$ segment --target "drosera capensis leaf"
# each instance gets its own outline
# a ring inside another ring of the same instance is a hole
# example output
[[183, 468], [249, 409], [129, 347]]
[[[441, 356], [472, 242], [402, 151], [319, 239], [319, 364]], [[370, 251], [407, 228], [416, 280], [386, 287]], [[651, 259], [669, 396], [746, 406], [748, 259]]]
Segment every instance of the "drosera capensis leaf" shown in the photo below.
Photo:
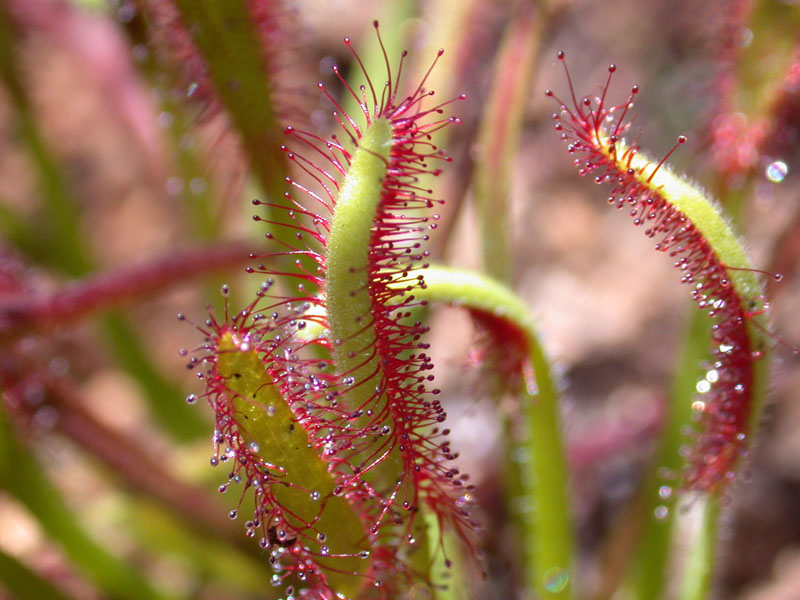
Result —
[[[252, 495], [253, 516], [243, 524], [248, 537], [257, 539], [273, 569], [272, 585], [283, 587], [287, 598], [297, 592], [318, 600], [335, 597], [355, 598], [364, 587], [383, 585], [377, 574], [386, 572], [386, 556], [374, 551], [375, 537], [369, 533], [371, 489], [357, 481], [348, 481], [335, 471], [335, 449], [349, 433], [329, 426], [338, 409], [328, 389], [327, 360], [304, 356], [308, 347], [322, 342], [294, 335], [316, 318], [306, 302], [279, 302], [272, 306], [268, 291], [274, 282], [265, 282], [254, 303], [231, 317], [226, 309], [222, 322], [211, 316], [200, 330], [205, 334], [204, 356], [191, 359], [190, 366], [200, 366], [198, 373], [206, 383], [206, 396], [215, 416], [213, 466], [229, 466], [228, 479], [218, 488], [222, 494], [243, 484], [239, 501], [228, 517], [236, 520], [247, 495]], [[256, 305], [271, 311], [265, 316]]]
[[[379, 98], [369, 82], [372, 97], [366, 96], [361, 106], [366, 126], [362, 134], [355, 126], [350, 141], [357, 141], [337, 196], [326, 249], [327, 278], [325, 291], [335, 367], [349, 388], [342, 397], [357, 414], [356, 423], [365, 428], [390, 427], [392, 444], [379, 450], [367, 447], [358, 460], [359, 469], [376, 471], [369, 475], [385, 482], [397, 482], [392, 495], [406, 511], [416, 512], [420, 501], [429, 503], [438, 514], [454, 501], [440, 460], [451, 458], [446, 443], [437, 443], [428, 427], [445, 420], [437, 401], [427, 399], [439, 391], [426, 389], [425, 382], [433, 379], [424, 373], [433, 367], [425, 351], [427, 344], [417, 341], [424, 330], [418, 325], [402, 325], [403, 307], [392, 302], [399, 297], [409, 304], [408, 292], [419, 285], [422, 277], [413, 271], [426, 257], [421, 248], [429, 218], [409, 211], [431, 208], [438, 203], [416, 187], [417, 176], [437, 170], [428, 166], [428, 160], [447, 158], [436, 147], [426, 144], [429, 134], [455, 120], [439, 117], [443, 105], [423, 109], [422, 102], [429, 93], [424, 90], [424, 79], [408, 97], [399, 94], [401, 66], [395, 76], [388, 71], [388, 85]], [[455, 523], [464, 528], [462, 512], [451, 506]], [[405, 282], [403, 293], [386, 284]]]
[[[291, 7], [279, 0], [230, 0], [222, 3], [212, 0], [173, 0], [162, 2], [142, 1], [157, 39], [156, 48], [162, 48], [183, 75], [186, 99], [198, 100], [206, 116], [224, 109], [231, 129], [240, 141], [254, 177], [271, 206], [272, 220], [287, 220], [284, 190], [288, 163], [281, 147], [284, 125], [288, 118], [298, 119], [305, 112], [300, 108], [304, 99], [285, 83], [302, 70], [302, 59], [297, 47], [302, 34]], [[276, 229], [276, 242], [281, 243], [291, 239], [289, 229]], [[280, 259], [287, 269], [292, 261]]]
[[[253, 2], [246, 0], [231, 0], [224, 2], [205, 0], [175, 0], [175, 5], [187, 31], [195, 48], [195, 55], [181, 56], [187, 66], [198, 65], [202, 75], [194, 74], [196, 86], [201, 81], [226, 109], [246, 150], [256, 178], [266, 194], [275, 202], [281, 202], [286, 160], [280, 150], [281, 127], [275, 100], [274, 68], [264, 47], [269, 46], [273, 52], [277, 51], [282, 35], [276, 35], [286, 17], [286, 10], [280, 2]], [[277, 30], [271, 34], [275, 45], [265, 44], [263, 39], [270, 36], [270, 29]], [[172, 38], [181, 34], [173, 29]], [[154, 10], [165, 10], [154, 5]]]
[[322, 350], [328, 345], [318, 324], [325, 317], [311, 302], [270, 296], [273, 280], [264, 281], [256, 300], [241, 312], [219, 321], [212, 315], [200, 329], [206, 336], [203, 357], [193, 357], [188, 365], [201, 367], [197, 374], [206, 381], [206, 397], [215, 415], [213, 466], [231, 464], [227, 482], [218, 488], [222, 493], [242, 482], [244, 486], [237, 506], [228, 516], [237, 518], [246, 494], [252, 490], [254, 505], [253, 518], [244, 524], [248, 536], [257, 538], [274, 568], [273, 585], [284, 586], [288, 598], [297, 590], [321, 600], [331, 597], [356, 598], [363, 588], [381, 588], [378, 592], [391, 594], [413, 574], [423, 576], [424, 569], [404, 555], [398, 558], [395, 539], [373, 525], [388, 501], [368, 483], [340, 466], [348, 459], [339, 457], [366, 435], [339, 422], [350, 412], [339, 409], [338, 380]]
[[[292, 230], [298, 237], [285, 254], [312, 257], [318, 270], [293, 273], [303, 289], [308, 282], [324, 291], [318, 296], [301, 297], [311, 306], [323, 308], [328, 331], [326, 343], [337, 382], [331, 384], [340, 415], [331, 422], [338, 430], [349, 432], [351, 442], [337, 451], [336, 471], [371, 487], [384, 501], [373, 517], [371, 532], [387, 543], [400, 560], [407, 559], [413, 570], [425, 576], [428, 555], [425, 524], [415, 515], [428, 508], [470, 545], [474, 524], [465, 508], [456, 505], [456, 499], [463, 493], [465, 477], [450, 463], [457, 455], [449, 449], [448, 430], [438, 426], [447, 418], [434, 390], [428, 387], [433, 378], [422, 323], [407, 323], [405, 316], [414, 307], [413, 290], [422, 285], [421, 267], [429, 254], [423, 247], [438, 218], [427, 213], [442, 202], [417, 185], [422, 175], [439, 173], [435, 163], [448, 157], [430, 141], [433, 133], [459, 119], [442, 115], [450, 100], [427, 108], [425, 80], [411, 86], [408, 95], [402, 93], [403, 58], [393, 69], [384, 49], [385, 83], [381, 89], [365, 71], [348, 38], [344, 39], [366, 79], [358, 91], [348, 86], [336, 66], [332, 70], [360, 106], [361, 115], [345, 115], [338, 100], [320, 84], [322, 91], [333, 104], [340, 132], [326, 141], [313, 134], [289, 126], [287, 156], [301, 171], [300, 178], [289, 181], [305, 198], [291, 210]], [[261, 265], [255, 270], [273, 276], [284, 275]], [[392, 536], [406, 541], [398, 546]], [[394, 534], [380, 535], [388, 527]]]
[[269, 546], [275, 560], [287, 553], [294, 555], [298, 565], [298, 574], [303, 572], [304, 565], [300, 557], [326, 570], [324, 576], [330, 588], [348, 597], [353, 596], [364, 583], [363, 575], [369, 566], [367, 545], [363, 525], [309, 439], [308, 433], [299, 422], [267, 371], [257, 351], [237, 333], [228, 330], [219, 338], [215, 371], [223, 381], [236, 431], [244, 446], [237, 449], [241, 460], [255, 463], [252, 469], [244, 466], [258, 503], [267, 485], [275, 506], [256, 508], [256, 520], [261, 521], [261, 547]]
[[[619, 105], [608, 104], [607, 94], [615, 65], [610, 65], [608, 79], [600, 95], [577, 98], [567, 71], [571, 102], [569, 106], [547, 89], [546, 96], [556, 99], [561, 111], [553, 115], [555, 126], [573, 156], [580, 175], [593, 175], [596, 183], [610, 183], [609, 204], [627, 210], [635, 226], [641, 226], [647, 236], [657, 240], [655, 248], [675, 259], [675, 265], [683, 273], [681, 281], [692, 287], [691, 295], [698, 307], [714, 318], [711, 334], [711, 363], [704, 379], [699, 382], [693, 404], [699, 424], [687, 453], [687, 467], [683, 473], [685, 485], [692, 490], [709, 491], [726, 488], [734, 477], [740, 458], [748, 447], [750, 434], [762, 408], [768, 371], [767, 355], [770, 343], [766, 322], [763, 286], [732, 229], [718, 207], [699, 188], [672, 172], [665, 164], [666, 159], [685, 139], [682, 135], [673, 149], [658, 163], [639, 153], [638, 145], [628, 145], [623, 138], [630, 125], [627, 119], [639, 86], [633, 87], [627, 100]], [[566, 68], [563, 51], [557, 55]]]

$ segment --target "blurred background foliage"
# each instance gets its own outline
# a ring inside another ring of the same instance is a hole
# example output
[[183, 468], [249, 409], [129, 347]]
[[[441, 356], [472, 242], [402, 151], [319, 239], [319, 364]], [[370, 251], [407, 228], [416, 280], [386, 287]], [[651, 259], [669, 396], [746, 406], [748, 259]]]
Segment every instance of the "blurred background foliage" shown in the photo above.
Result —
[[[216, 494], [220, 474], [208, 468], [212, 419], [206, 406], [183, 400], [200, 389], [179, 350], [200, 344], [200, 334], [174, 318], [181, 311], [201, 323], [206, 302], [220, 306], [219, 285], [229, 283], [236, 299], [247, 299], [256, 283], [242, 276], [248, 253], [265, 251], [264, 228], [251, 222], [252, 197], [281, 202], [284, 171], [280, 124], [291, 122], [326, 135], [331, 105], [319, 98], [316, 81], [332, 84], [331, 65], [353, 66], [341, 39], [348, 34], [357, 46], [372, 44], [372, 20], [377, 18], [392, 60], [408, 47], [410, 73], [424, 73], [440, 46], [447, 50], [428, 82], [441, 99], [468, 93], [453, 109], [464, 122], [442, 142], [454, 159], [434, 186], [446, 203], [432, 253], [445, 263], [486, 271], [516, 287], [535, 313], [560, 377], [579, 557], [575, 578], [580, 598], [612, 598], [629, 565], [631, 544], [654, 518], [635, 509], [669, 419], [668, 395], [690, 306], [671, 266], [586, 182], [576, 178], [552, 127], [544, 87], [566, 87], [554, 51], [566, 50], [573, 80], [584, 94], [599, 90], [611, 61], [619, 66], [611, 92], [621, 101], [631, 82], [642, 86], [636, 106], [641, 145], [654, 157], [666, 152], [680, 132], [691, 138], [671, 162], [714, 192], [738, 222], [757, 265], [784, 273], [785, 281], [771, 290], [773, 328], [786, 340], [799, 341], [797, 258], [800, 253], [800, 207], [798, 193], [799, 7], [790, 0], [692, 2], [554, 0], [286, 1], [278, 29], [234, 21], [235, 2], [178, 2], [185, 14], [214, 10], [243, 28], [208, 34], [210, 80], [229, 75], [241, 83], [214, 98], [189, 78], [173, 32], [159, 20], [159, 1], [1, 0], [0, 5], [0, 381], [0, 598], [180, 598], [237, 599], [274, 597], [263, 556], [226, 513], [239, 497]], [[789, 600], [800, 586], [800, 370], [788, 351], [777, 348], [773, 391], [757, 445], [727, 505], [715, 590], [719, 598]], [[504, 448], [500, 414], [514, 415], [515, 400], [499, 396], [474, 364], [475, 333], [467, 317], [451, 308], [430, 315], [432, 352], [461, 463], [477, 486], [488, 580], [481, 583], [456, 570], [450, 598], [527, 598], [523, 555], [512, 523], [532, 508], [501, 492], [525, 469], [525, 453]], [[282, 54], [275, 71], [255, 72], [266, 34]], [[678, 520], [677, 544], [691, 519]], [[692, 386], [696, 373], [677, 369]]]

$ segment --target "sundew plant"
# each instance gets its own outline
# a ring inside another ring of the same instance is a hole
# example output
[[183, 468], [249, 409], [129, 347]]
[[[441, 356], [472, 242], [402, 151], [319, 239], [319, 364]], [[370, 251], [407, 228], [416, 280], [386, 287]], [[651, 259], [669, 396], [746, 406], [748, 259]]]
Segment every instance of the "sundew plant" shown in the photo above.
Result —
[[27, 599], [237, 599], [329, 600], [592, 599], [790, 599], [800, 585], [800, 473], [796, 307], [800, 230], [795, 183], [800, 141], [800, 9], [791, 1], [597, 3], [503, 0], [352, 2], [253, 0], [5, 0], [0, 3], [0, 388], [0, 597]]

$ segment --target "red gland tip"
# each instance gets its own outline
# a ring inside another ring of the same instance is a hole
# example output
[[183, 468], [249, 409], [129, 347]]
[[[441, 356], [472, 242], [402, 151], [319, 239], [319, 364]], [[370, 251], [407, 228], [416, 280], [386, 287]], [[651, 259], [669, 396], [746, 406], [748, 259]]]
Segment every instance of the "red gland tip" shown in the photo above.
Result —
[[615, 64], [613, 63], [609, 65], [608, 70], [609, 73], [613, 73], [615, 72], [617, 68]]
[[684, 135], [680, 135], [677, 140], [679, 144], [683, 144], [687, 141], [687, 137]]
[[564, 60], [565, 56], [565, 55], [564, 51], [558, 51], [557, 54], [557, 58], [560, 60]]
[[379, 25], [379, 21], [377, 19], [373, 21], [373, 25], [375, 29], [378, 29]]

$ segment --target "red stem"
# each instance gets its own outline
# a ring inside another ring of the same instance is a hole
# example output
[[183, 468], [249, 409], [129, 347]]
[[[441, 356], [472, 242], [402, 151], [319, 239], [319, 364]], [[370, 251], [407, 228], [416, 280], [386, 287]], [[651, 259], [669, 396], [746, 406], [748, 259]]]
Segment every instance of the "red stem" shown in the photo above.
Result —
[[24, 293], [10, 294], [0, 300], [0, 339], [18, 335], [32, 329], [40, 329], [71, 321], [90, 313], [150, 294], [172, 284], [193, 279], [215, 271], [225, 270], [247, 262], [251, 248], [242, 242], [224, 242], [213, 245], [173, 252], [138, 265], [117, 268], [112, 272], [103, 273], [72, 282], [53, 292], [32, 295]]

